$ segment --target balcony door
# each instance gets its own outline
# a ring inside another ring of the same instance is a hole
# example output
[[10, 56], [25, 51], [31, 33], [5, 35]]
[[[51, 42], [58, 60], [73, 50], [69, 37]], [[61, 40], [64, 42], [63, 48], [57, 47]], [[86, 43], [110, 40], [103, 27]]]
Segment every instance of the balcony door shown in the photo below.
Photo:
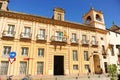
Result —
[[56, 35], [55, 40], [58, 41], [63, 41], [63, 32], [59, 31], [57, 31], [55, 35]]
[[24, 36], [26, 37], [30, 37], [30, 27], [24, 27]]
[[8, 35], [12, 35], [14, 32], [14, 30], [15, 26], [13, 25], [8, 25], [8, 29], [7, 33]]
[[45, 29], [40, 29], [38, 34], [38, 38], [41, 39], [45, 39]]

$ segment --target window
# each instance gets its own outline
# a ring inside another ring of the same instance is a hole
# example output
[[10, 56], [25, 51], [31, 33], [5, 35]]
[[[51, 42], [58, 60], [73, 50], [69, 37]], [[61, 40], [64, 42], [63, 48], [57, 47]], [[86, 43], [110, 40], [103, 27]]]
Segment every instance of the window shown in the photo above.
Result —
[[39, 48], [38, 51], [38, 56], [43, 57], [44, 57], [44, 49], [43, 48]]
[[0, 3], [0, 10], [2, 7], [2, 3]]
[[28, 47], [22, 47], [22, 56], [28, 56]]
[[74, 33], [72, 33], [72, 42], [76, 42], [76, 34]]
[[59, 31], [57, 31], [56, 34], [55, 40], [58, 41], [63, 41], [63, 32]]
[[91, 20], [91, 17], [89, 15], [86, 20], [86, 24], [90, 24]]
[[4, 46], [3, 49], [4, 47], [3, 54], [4, 55], [9, 55], [9, 54], [11, 50], [11, 46]]
[[95, 36], [92, 36], [92, 44], [95, 45], [96, 44], [96, 40]]
[[87, 43], [87, 39], [86, 35], [82, 35], [82, 43], [86, 44]]
[[9, 64], [8, 61], [2, 61], [0, 67], [0, 75], [7, 75], [8, 69]]
[[14, 32], [15, 25], [8, 25], [8, 30], [7, 34], [13, 34]]
[[86, 71], [87, 70], [89, 69], [89, 65], [87, 63], [85, 66]]
[[114, 45], [113, 44], [109, 44], [109, 48], [111, 52], [111, 55], [114, 56], [115, 55], [114, 52]]
[[73, 61], [78, 61], [78, 57], [77, 50], [73, 50]]
[[78, 70], [78, 65], [73, 65], [73, 70]]
[[103, 40], [103, 37], [101, 37], [101, 40]]
[[26, 73], [27, 69], [26, 71], [27, 67], [27, 62], [20, 62], [20, 66], [19, 73], [22, 74], [26, 74]]
[[96, 20], [101, 21], [101, 19], [99, 15], [97, 13], [96, 18]]
[[40, 29], [39, 31], [38, 38], [43, 39], [45, 39], [45, 29]]
[[61, 20], [61, 14], [58, 14], [57, 17], [58, 20]]
[[102, 54], [107, 54], [105, 52], [105, 48], [103, 44], [102, 46]]
[[24, 36], [29, 37], [30, 37], [30, 27], [24, 27]]
[[88, 58], [88, 51], [84, 51], [84, 60], [86, 61], [90, 60]]
[[43, 74], [44, 63], [42, 62], [37, 62], [37, 74]]

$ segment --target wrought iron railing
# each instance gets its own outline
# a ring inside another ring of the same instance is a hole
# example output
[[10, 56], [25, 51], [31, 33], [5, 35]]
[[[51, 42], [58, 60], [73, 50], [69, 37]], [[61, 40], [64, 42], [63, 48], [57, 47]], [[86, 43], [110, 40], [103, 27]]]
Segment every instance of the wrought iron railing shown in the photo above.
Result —
[[2, 36], [7, 37], [14, 37], [15, 35], [15, 31], [3, 31]]
[[25, 33], [23, 31], [20, 35], [21, 38], [26, 38], [30, 39], [32, 36], [32, 34], [30, 33]]
[[47, 35], [39, 34], [37, 34], [37, 40], [46, 40], [47, 39]]
[[62, 42], [67, 42], [67, 38], [63, 36], [52, 36], [51, 39], [51, 41]]

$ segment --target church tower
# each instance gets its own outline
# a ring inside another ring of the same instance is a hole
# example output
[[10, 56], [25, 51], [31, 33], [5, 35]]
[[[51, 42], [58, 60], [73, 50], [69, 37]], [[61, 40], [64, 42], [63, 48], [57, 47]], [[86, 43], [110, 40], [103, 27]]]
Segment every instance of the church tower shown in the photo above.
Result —
[[8, 10], [8, 6], [9, 0], [0, 0], [0, 10], [8, 11], [6, 10]]
[[88, 13], [87, 13], [83, 16], [84, 22], [84, 24], [90, 25], [90, 26], [101, 29], [105, 30], [106, 29], [105, 25], [104, 18], [102, 11], [100, 11], [94, 10], [93, 6]]

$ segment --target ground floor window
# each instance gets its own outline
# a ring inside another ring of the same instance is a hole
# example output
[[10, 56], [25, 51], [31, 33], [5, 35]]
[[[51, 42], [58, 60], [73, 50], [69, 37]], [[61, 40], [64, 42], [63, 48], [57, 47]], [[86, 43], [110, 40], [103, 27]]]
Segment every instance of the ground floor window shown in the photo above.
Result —
[[73, 70], [78, 70], [78, 65], [73, 65]]
[[19, 71], [20, 69], [19, 73], [22, 74], [26, 74], [27, 64], [27, 62], [20, 62], [20, 67]]
[[0, 67], [0, 75], [7, 75], [8, 69], [8, 65], [9, 65], [8, 61], [2, 61]]
[[37, 62], [37, 74], [43, 74], [43, 70], [44, 64], [43, 62]]

